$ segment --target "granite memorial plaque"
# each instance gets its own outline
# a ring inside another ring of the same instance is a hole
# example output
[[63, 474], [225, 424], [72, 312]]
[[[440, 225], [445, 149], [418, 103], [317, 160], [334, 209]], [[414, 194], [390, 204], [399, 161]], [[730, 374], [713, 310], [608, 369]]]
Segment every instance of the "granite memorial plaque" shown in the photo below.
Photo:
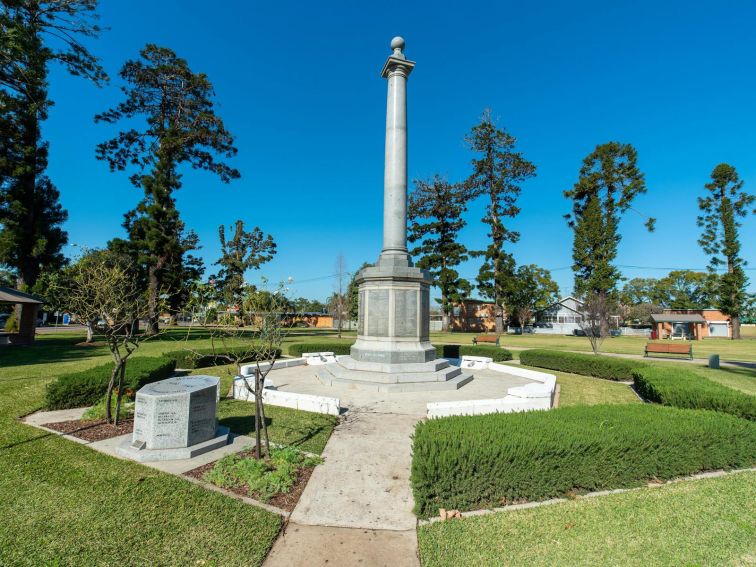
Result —
[[210, 376], [172, 377], [145, 386], [137, 392], [134, 425], [131, 442], [119, 448], [119, 453], [141, 461], [149, 461], [187, 458], [226, 444], [229, 429], [217, 427], [216, 411], [220, 378]]
[[367, 334], [370, 336], [388, 336], [389, 322], [389, 291], [384, 289], [368, 290], [369, 313], [368, 316], [368, 327]]

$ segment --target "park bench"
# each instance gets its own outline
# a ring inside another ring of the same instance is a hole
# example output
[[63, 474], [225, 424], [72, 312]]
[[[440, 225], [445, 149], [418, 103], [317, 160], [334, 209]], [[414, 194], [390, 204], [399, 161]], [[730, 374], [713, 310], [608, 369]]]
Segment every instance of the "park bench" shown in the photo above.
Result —
[[498, 335], [484, 334], [486, 335], [479, 335], [471, 340], [473, 344], [476, 345], [479, 343], [491, 343], [497, 345], [495, 346], [500, 346], [500, 339]]
[[645, 349], [645, 357], [647, 357], [651, 354], [682, 355], [687, 355], [692, 360], [693, 356], [692, 351], [692, 344], [668, 343], [670, 344], [656, 343], [647, 343]]

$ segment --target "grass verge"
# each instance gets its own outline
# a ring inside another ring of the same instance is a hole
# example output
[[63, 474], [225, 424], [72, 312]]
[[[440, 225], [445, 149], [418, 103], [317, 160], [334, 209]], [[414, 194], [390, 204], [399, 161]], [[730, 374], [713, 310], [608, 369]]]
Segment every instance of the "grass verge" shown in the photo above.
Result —
[[690, 565], [753, 565], [755, 556], [754, 543], [756, 539], [756, 509], [746, 503], [756, 501], [756, 473], [748, 472], [709, 479], [682, 482], [620, 494], [578, 500], [555, 505], [437, 523], [420, 527], [418, 533], [421, 562], [424, 567], [455, 565], [507, 566], [512, 565], [550, 566], [555, 565], [587, 566], [600, 565], [649, 566]]

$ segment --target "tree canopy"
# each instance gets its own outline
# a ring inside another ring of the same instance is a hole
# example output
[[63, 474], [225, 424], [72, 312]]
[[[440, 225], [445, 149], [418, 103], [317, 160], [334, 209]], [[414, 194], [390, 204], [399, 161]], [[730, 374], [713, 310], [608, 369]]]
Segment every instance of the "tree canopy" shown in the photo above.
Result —
[[135, 209], [126, 214], [124, 225], [128, 233], [132, 251], [145, 271], [151, 308], [148, 331], [157, 331], [157, 292], [167, 283], [180, 283], [187, 268], [186, 254], [197, 247], [196, 237], [186, 229], [177, 209], [173, 193], [182, 186], [179, 166], [186, 165], [213, 173], [226, 183], [240, 176], [239, 172], [222, 160], [236, 155], [232, 136], [215, 110], [213, 86], [205, 74], [193, 72], [186, 61], [167, 48], [149, 44], [140, 51], [140, 59], [126, 61], [119, 74], [124, 83], [121, 89], [125, 99], [112, 108], [96, 116], [94, 121], [113, 124], [122, 122], [128, 127], [115, 137], [97, 145], [96, 158], [106, 161], [112, 171], [134, 170], [130, 178], [134, 185], [143, 189], [144, 196]]

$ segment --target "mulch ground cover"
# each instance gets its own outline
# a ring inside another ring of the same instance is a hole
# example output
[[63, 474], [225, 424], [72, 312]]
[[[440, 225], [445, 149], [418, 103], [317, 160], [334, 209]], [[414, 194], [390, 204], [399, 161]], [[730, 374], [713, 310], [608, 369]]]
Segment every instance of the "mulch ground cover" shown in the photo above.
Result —
[[133, 418], [121, 420], [117, 426], [113, 424], [109, 424], [104, 420], [74, 420], [50, 423], [44, 424], [44, 427], [91, 442], [104, 440], [130, 433], [133, 431]]
[[[293, 511], [315, 467], [307, 467], [299, 470], [296, 481], [288, 493], [278, 493], [265, 502], [268, 504], [289, 512]], [[183, 473], [193, 478], [204, 481], [204, 474], [211, 470], [215, 465], [217, 461], [215, 461]], [[250, 491], [246, 485], [239, 485], [241, 486], [227, 487], [226, 489], [236, 494], [258, 500], [262, 501], [258, 494]], [[254, 458], [254, 450], [247, 450], [239, 453], [239, 456]]]

